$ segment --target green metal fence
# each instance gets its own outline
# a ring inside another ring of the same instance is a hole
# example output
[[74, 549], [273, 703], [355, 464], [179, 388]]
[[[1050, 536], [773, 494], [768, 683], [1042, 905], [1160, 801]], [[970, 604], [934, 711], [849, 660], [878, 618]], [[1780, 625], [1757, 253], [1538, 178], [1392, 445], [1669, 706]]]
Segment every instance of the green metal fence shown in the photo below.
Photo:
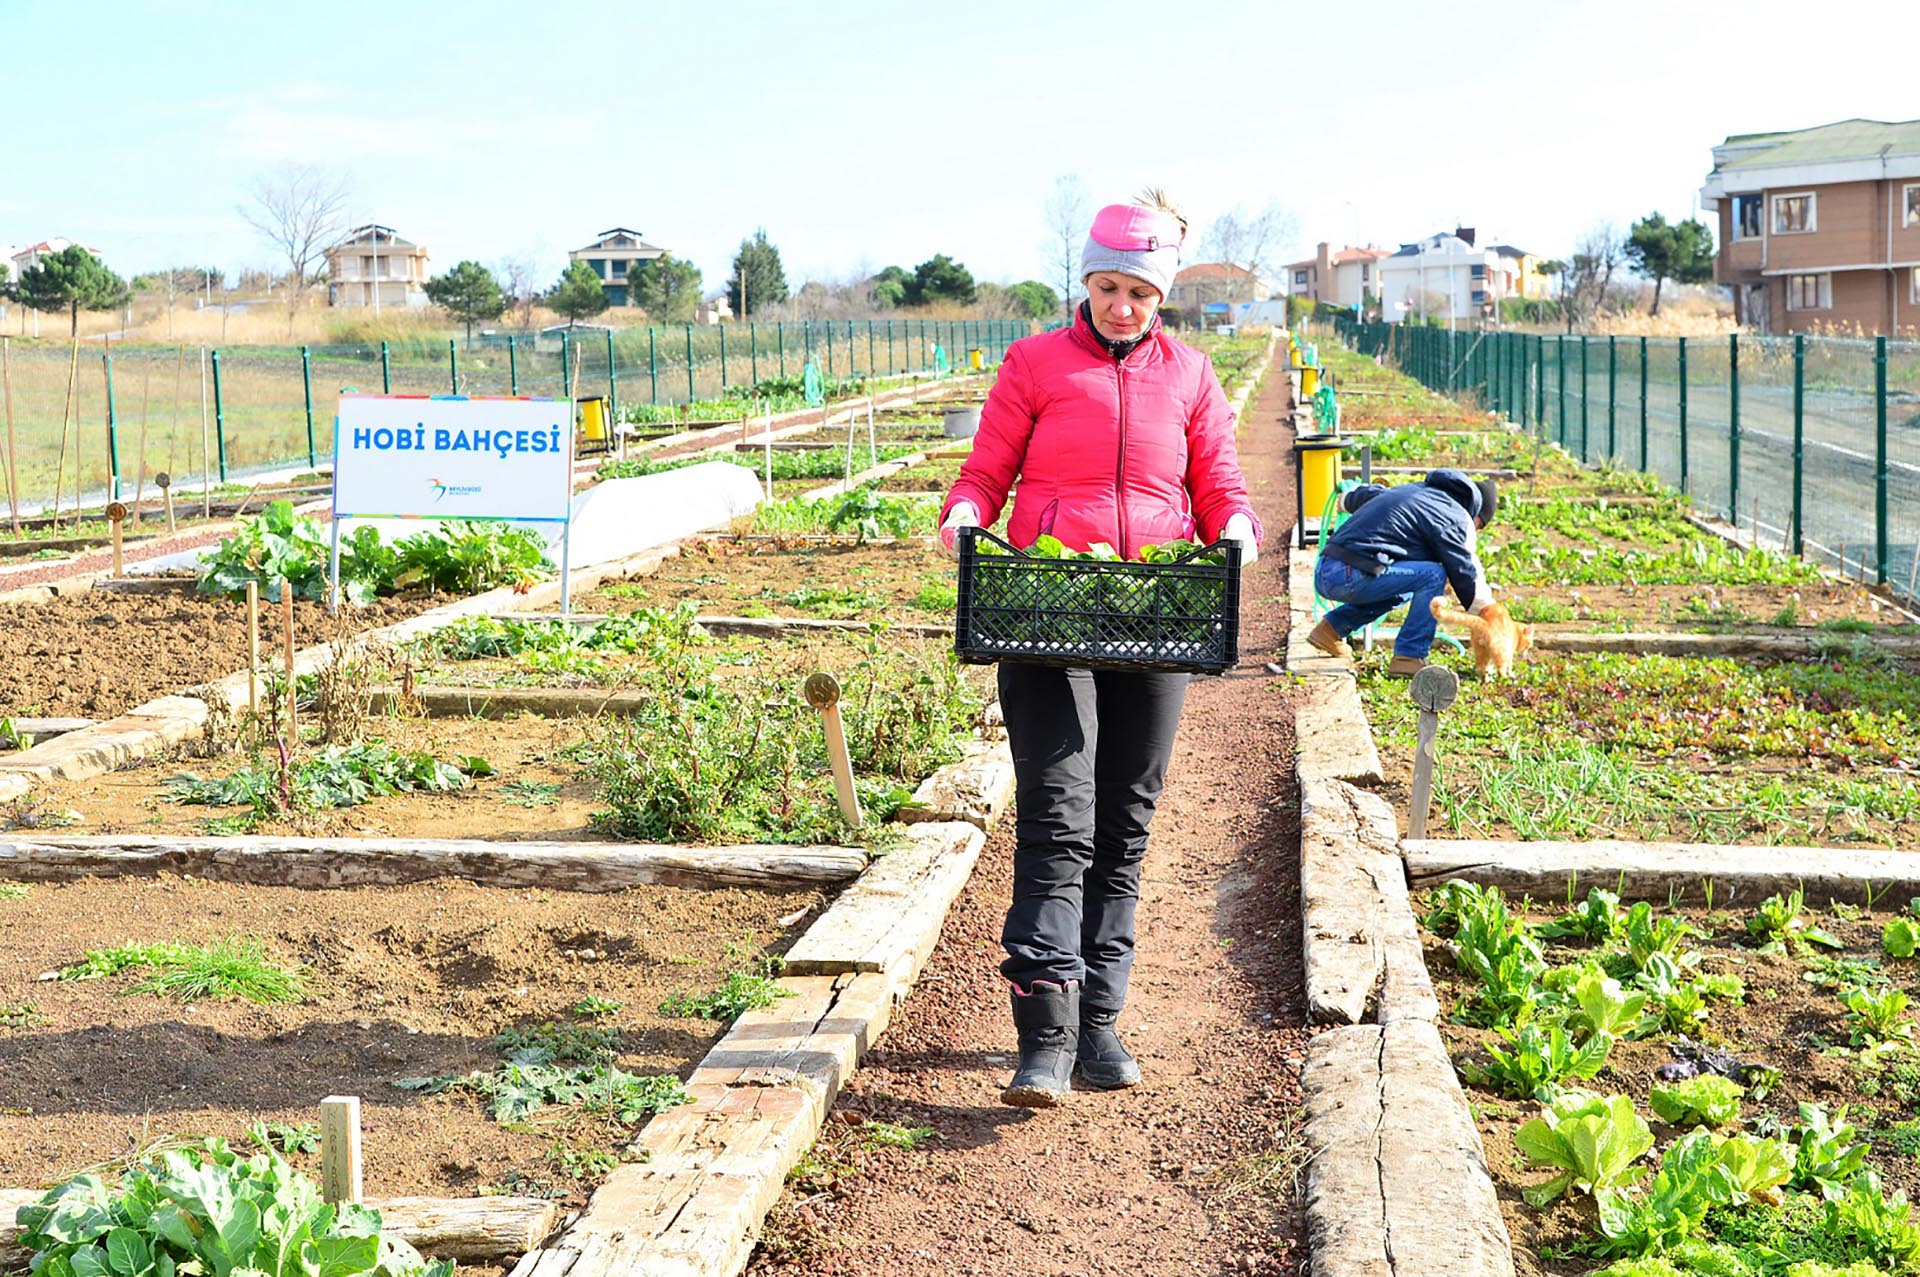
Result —
[[334, 399], [343, 392], [431, 395], [606, 395], [617, 417], [622, 406], [669, 405], [751, 394], [754, 386], [781, 378], [795, 383], [811, 360], [831, 379], [920, 375], [936, 370], [936, 355], [953, 370], [965, 370], [971, 349], [996, 365], [1012, 342], [1033, 330], [1025, 320], [893, 320], [573, 330], [463, 343], [446, 339], [354, 345], [192, 347], [10, 341], [5, 356], [10, 433], [0, 435], [0, 453], [13, 463], [0, 469], [0, 520], [14, 502], [25, 515], [53, 506], [56, 488], [71, 495], [77, 483], [88, 501], [156, 496], [150, 476], [164, 469], [183, 490], [285, 466], [321, 464], [331, 458]]
[[1714, 338], [1655, 338], [1465, 331], [1345, 321], [1335, 323], [1338, 337], [1359, 352], [1389, 360], [1433, 390], [1475, 400], [1587, 463], [1612, 463], [1652, 473], [1692, 498], [1697, 506], [1777, 544], [1913, 599], [1920, 582], [1920, 343], [1887, 340], [1736, 335]]

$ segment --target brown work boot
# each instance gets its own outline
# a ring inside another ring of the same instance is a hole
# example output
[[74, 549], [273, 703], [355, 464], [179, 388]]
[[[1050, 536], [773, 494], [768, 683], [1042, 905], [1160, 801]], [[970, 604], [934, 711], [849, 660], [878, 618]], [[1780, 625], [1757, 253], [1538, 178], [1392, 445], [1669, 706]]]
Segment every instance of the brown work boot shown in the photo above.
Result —
[[1424, 658], [1396, 655], [1392, 657], [1387, 670], [1388, 677], [1399, 679], [1410, 679], [1429, 662]]
[[1307, 642], [1316, 649], [1326, 654], [1342, 658], [1351, 658], [1352, 652], [1339, 633], [1323, 617], [1307, 635]]

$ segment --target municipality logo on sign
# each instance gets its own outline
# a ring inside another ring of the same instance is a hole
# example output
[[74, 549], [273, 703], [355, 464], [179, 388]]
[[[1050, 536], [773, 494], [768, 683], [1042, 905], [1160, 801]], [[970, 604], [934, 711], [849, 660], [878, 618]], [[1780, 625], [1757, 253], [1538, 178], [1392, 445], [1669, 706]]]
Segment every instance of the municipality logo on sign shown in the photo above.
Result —
[[482, 493], [482, 485], [450, 485], [437, 479], [429, 478], [427, 482], [429, 488], [434, 494], [434, 501], [438, 502], [448, 496], [475, 496]]

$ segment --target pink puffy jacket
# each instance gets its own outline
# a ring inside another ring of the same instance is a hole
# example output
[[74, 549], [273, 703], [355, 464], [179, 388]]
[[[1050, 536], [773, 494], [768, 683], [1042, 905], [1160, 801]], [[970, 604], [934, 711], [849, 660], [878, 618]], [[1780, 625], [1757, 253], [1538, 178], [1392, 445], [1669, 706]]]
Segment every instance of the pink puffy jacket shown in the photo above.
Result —
[[993, 527], [1018, 476], [1008, 538], [1021, 549], [1048, 533], [1077, 551], [1102, 541], [1133, 558], [1143, 545], [1182, 539], [1217, 540], [1231, 515], [1245, 512], [1260, 534], [1236, 455], [1233, 416], [1208, 358], [1164, 333], [1158, 322], [1124, 360], [1115, 360], [1079, 313], [1073, 325], [1013, 342], [984, 407], [975, 444], [940, 512], [941, 523], [957, 501], [971, 501], [982, 527]]

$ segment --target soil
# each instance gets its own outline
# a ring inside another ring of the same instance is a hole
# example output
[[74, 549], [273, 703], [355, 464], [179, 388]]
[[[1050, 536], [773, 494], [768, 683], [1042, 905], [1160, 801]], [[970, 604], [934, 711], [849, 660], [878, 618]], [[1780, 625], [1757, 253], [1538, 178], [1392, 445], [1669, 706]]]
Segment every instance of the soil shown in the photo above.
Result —
[[[706, 614], [862, 619], [890, 618], [923, 623], [952, 623], [954, 566], [931, 538], [866, 545], [801, 541], [789, 548], [782, 542], [712, 538], [683, 541], [681, 555], [665, 560], [656, 572], [612, 588], [596, 590], [575, 602], [589, 612], [631, 611], [641, 607], [668, 607], [691, 600]], [[922, 606], [922, 593], [937, 586], [947, 594], [927, 597], [938, 607]]]
[[[489, 889], [451, 880], [392, 888], [307, 891], [166, 878], [34, 886], [26, 899], [0, 901], [0, 1006], [32, 1006], [30, 1027], [0, 1029], [0, 1185], [32, 1188], [170, 1137], [222, 1136], [239, 1143], [251, 1121], [313, 1122], [320, 1099], [333, 1094], [361, 1095], [368, 1195], [472, 1196], [488, 1189], [550, 1193], [580, 1204], [588, 1187], [548, 1157], [558, 1139], [580, 1148], [617, 1148], [617, 1135], [592, 1119], [549, 1110], [517, 1130], [493, 1122], [478, 1099], [461, 1091], [432, 1096], [397, 1089], [395, 1079], [491, 1069], [500, 1057], [489, 1041], [504, 1029], [549, 1021], [580, 1023], [570, 1008], [591, 994], [621, 1002], [620, 1011], [597, 1022], [624, 1034], [623, 1067], [638, 1073], [686, 1072], [720, 1035], [721, 1025], [658, 1014], [660, 1001], [678, 991], [704, 992], [760, 952], [781, 952], [824, 902], [816, 893], [644, 888], [604, 895]], [[84, 950], [130, 943], [197, 942], [228, 935], [261, 938], [276, 959], [306, 965], [312, 993], [304, 1002], [267, 1006], [234, 1001], [179, 1002], [126, 993], [139, 979], [133, 971], [86, 982], [42, 981], [40, 975], [79, 961]], [[292, 1159], [317, 1176], [317, 1153]]]
[[[1242, 433], [1242, 456], [1272, 552], [1249, 571], [1241, 669], [1223, 678], [1194, 680], [1145, 869], [1133, 996], [1120, 1024], [1147, 1076], [1135, 1091], [1075, 1094], [1055, 1111], [1018, 1111], [996, 1103], [1015, 1055], [997, 939], [1009, 889], [1014, 833], [1006, 824], [990, 840], [926, 970], [886, 1035], [840, 1098], [826, 1137], [776, 1209], [750, 1271], [760, 1277], [934, 1274], [1123, 1274], [1150, 1277], [1212, 1273], [1300, 1274], [1307, 1270], [1294, 1190], [1300, 1160], [1298, 1075], [1307, 1042], [1299, 965], [1298, 837], [1292, 692], [1262, 669], [1284, 651], [1286, 542], [1293, 500], [1283, 378], [1272, 378]], [[918, 1150], [871, 1150], [860, 1123], [870, 1118], [934, 1130]]]
[[[1805, 964], [1791, 957], [1758, 953], [1744, 929], [1749, 914], [1692, 910], [1661, 910], [1682, 914], [1708, 937], [1688, 941], [1704, 953], [1703, 971], [1736, 973], [1746, 986], [1743, 1005], [1713, 1000], [1709, 1022], [1691, 1037], [1750, 1062], [1782, 1069], [1782, 1082], [1762, 1101], [1742, 1100], [1741, 1115], [1746, 1123], [1765, 1114], [1788, 1124], [1796, 1122], [1798, 1101], [1823, 1104], [1831, 1114], [1842, 1105], [1862, 1131], [1912, 1120], [1920, 1112], [1912, 1086], [1867, 1083], [1875, 1094], [1863, 1094], [1852, 1054], [1826, 1052], [1822, 1047], [1847, 1043], [1846, 1013], [1835, 991], [1804, 980]], [[1548, 1179], [1548, 1173], [1531, 1170], [1512, 1142], [1515, 1130], [1540, 1111], [1537, 1102], [1502, 1097], [1491, 1088], [1468, 1086], [1467, 1095], [1474, 1109], [1515, 1253], [1517, 1277], [1587, 1273], [1595, 1262], [1576, 1258], [1541, 1259], [1542, 1248], [1559, 1250], [1598, 1231], [1590, 1199], [1565, 1198], [1544, 1211], [1525, 1205], [1520, 1191]], [[1668, 1048], [1672, 1035], [1656, 1034], [1639, 1041], [1617, 1041], [1601, 1074], [1580, 1086], [1600, 1095], [1628, 1093], [1657, 1140], [1648, 1164], [1683, 1130], [1659, 1122], [1647, 1104], [1653, 1071], [1676, 1058]], [[1813, 922], [1846, 944], [1845, 957], [1881, 959], [1880, 928], [1892, 913], [1855, 920], [1821, 914]], [[1920, 1160], [1876, 1144], [1868, 1162], [1881, 1172], [1887, 1191], [1920, 1192]], [[1427, 935], [1426, 962], [1445, 1005], [1473, 989], [1442, 942]], [[1444, 1023], [1441, 1031], [1456, 1062], [1485, 1058], [1481, 1048], [1499, 1038], [1491, 1031]], [[1552, 949], [1549, 963], [1579, 962], [1583, 949]], [[1886, 962], [1897, 984], [1911, 981], [1911, 962]], [[1543, 923], [1556, 915], [1535, 913], [1530, 920]]]
[[1505, 592], [1507, 604], [1526, 617], [1525, 605], [1570, 611], [1573, 620], [1536, 623], [1536, 633], [1612, 631], [1686, 631], [1803, 634], [1842, 622], [1892, 633], [1913, 633], [1913, 624], [1864, 587], [1829, 579], [1798, 584], [1735, 586], [1641, 585], [1517, 586]]
[[[190, 594], [120, 595], [91, 591], [37, 603], [0, 605], [0, 716], [111, 718], [155, 698], [244, 671], [248, 661], [245, 603]], [[321, 604], [296, 602], [296, 642], [303, 647], [396, 622], [448, 601], [445, 596], [412, 595], [383, 599], [329, 618]], [[278, 633], [278, 610], [263, 607], [263, 650]]]

